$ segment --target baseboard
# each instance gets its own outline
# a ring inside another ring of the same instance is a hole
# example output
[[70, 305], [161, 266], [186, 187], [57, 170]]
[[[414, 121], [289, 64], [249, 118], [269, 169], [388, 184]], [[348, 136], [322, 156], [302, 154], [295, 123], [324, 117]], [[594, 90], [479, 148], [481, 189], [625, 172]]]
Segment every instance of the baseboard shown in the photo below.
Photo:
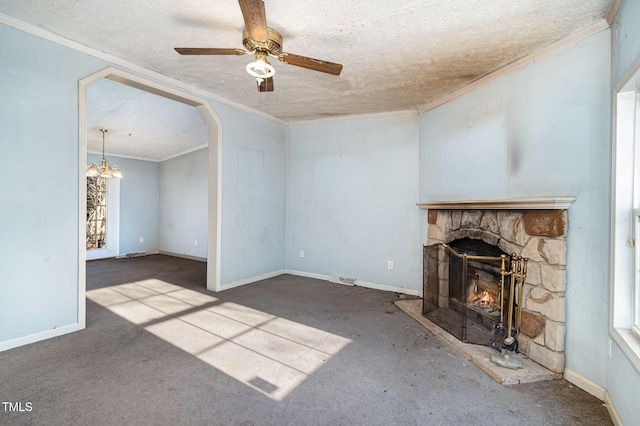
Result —
[[[122, 254], [114, 257], [117, 259], [140, 257], [152, 255], [159, 254], [159, 250], [153, 250], [149, 251], [133, 252]], [[102, 259], [95, 259], [98, 260], [104, 260]]]
[[[409, 289], [405, 288], [372, 283], [356, 279], [353, 285], [368, 288], [416, 296], [422, 297], [422, 291]], [[292, 270], [287, 269], [284, 273], [288, 274], [311, 278], [328, 281], [345, 285], [351, 285], [344, 282], [341, 282], [337, 280], [333, 280], [331, 276], [327, 275], [305, 272], [304, 271]]]
[[615, 426], [624, 426], [624, 423], [618, 413], [617, 410], [606, 389], [596, 384], [590, 380], [570, 369], [565, 368], [564, 375], [565, 380], [566, 380], [602, 401], [603, 401]]
[[604, 402], [607, 408], [613, 423], [617, 426], [624, 426], [624, 423], [618, 413], [610, 397], [609, 393], [605, 390], [605, 395]]
[[285, 272], [287, 274], [316, 279], [328, 281], [330, 280], [330, 276], [321, 274], [313, 273], [306, 272], [302, 271], [286, 269]]
[[52, 329], [21, 337], [2, 342], [0, 342], [0, 352], [15, 348], [21, 346], [70, 333], [76, 331], [80, 330], [79, 323], [75, 323]]
[[405, 294], [409, 295], [422, 297], [422, 290], [416, 290], [399, 287], [385, 285], [367, 282], [366, 281], [356, 280], [354, 285], [368, 288], [392, 292]]
[[285, 269], [277, 271], [249, 278], [221, 285], [220, 288], [222, 290], [226, 290], [248, 284], [267, 279], [277, 276], [285, 274]]
[[599, 399], [599, 400], [604, 401], [606, 392], [605, 388], [600, 386], [588, 379], [572, 370], [565, 368], [564, 373], [564, 378], [568, 381], [592, 395]]
[[201, 257], [185, 254], [176, 253], [167, 251], [159, 250], [155, 252], [158, 254], [165, 255], [175, 257], [187, 259], [196, 261], [207, 262], [207, 258], [205, 257]]

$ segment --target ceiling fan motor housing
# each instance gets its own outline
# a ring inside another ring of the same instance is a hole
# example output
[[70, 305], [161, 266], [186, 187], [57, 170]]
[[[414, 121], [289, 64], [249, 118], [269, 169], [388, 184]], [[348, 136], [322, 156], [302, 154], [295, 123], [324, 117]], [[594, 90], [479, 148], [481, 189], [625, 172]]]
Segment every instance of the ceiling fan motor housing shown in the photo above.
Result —
[[277, 31], [271, 28], [267, 27], [267, 36], [268, 38], [266, 42], [262, 42], [256, 41], [249, 37], [246, 27], [243, 31], [243, 44], [247, 50], [251, 52], [258, 51], [268, 52], [271, 55], [277, 56], [282, 50], [283, 39], [281, 34]]

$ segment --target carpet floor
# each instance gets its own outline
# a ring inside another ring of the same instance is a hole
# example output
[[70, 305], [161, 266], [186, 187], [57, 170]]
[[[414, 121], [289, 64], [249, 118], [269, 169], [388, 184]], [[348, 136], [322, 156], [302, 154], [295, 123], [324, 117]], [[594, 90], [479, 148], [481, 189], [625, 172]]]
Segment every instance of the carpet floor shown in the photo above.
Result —
[[0, 406], [0, 424], [23, 425], [180, 425], [554, 425], [606, 425], [612, 422], [602, 402], [564, 380], [502, 387], [393, 304], [399, 296], [394, 293], [337, 284], [287, 274], [216, 294], [205, 290], [206, 263], [159, 255], [136, 258], [93, 261], [87, 264], [87, 329], [0, 353], [0, 397], [3, 402], [20, 402], [24, 410], [15, 412]]

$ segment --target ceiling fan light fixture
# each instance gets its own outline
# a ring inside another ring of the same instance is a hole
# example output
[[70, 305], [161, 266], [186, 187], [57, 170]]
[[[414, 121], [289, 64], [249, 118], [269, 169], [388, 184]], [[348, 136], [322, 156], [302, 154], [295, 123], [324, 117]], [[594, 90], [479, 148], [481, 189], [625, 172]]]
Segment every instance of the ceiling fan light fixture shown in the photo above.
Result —
[[271, 77], [275, 74], [275, 70], [272, 65], [268, 63], [266, 54], [262, 52], [256, 52], [256, 61], [249, 63], [246, 68], [247, 72], [252, 76], [258, 79], [266, 79]]
[[242, 43], [247, 50], [232, 48], [174, 48], [180, 55], [231, 55], [236, 56], [246, 54], [255, 54], [256, 60], [246, 66], [247, 72], [256, 79], [259, 92], [274, 92], [273, 77], [276, 71], [267, 60], [269, 56], [277, 59], [284, 63], [311, 70], [339, 76], [343, 66], [339, 64], [304, 56], [282, 52], [283, 38], [281, 33], [267, 26], [264, 0], [238, 0], [245, 25], [242, 34]]

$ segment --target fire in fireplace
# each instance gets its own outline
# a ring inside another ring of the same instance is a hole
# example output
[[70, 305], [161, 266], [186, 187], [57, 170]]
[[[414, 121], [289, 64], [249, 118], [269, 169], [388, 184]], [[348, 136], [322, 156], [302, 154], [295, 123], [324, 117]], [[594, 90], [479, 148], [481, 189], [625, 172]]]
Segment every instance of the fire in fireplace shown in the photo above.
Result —
[[[519, 308], [518, 312], [513, 312], [513, 324], [519, 324], [519, 332], [516, 337], [519, 351], [554, 372], [560, 373], [564, 371], [565, 353], [567, 237], [568, 208], [575, 197], [547, 197], [531, 199], [458, 201], [453, 202], [437, 201], [418, 203], [421, 208], [428, 210], [427, 247], [424, 252], [424, 291], [425, 317], [437, 322], [437, 315], [446, 319], [451, 316], [456, 316], [456, 323], [444, 322], [440, 325], [457, 336], [462, 336], [464, 327], [465, 340], [486, 344], [485, 337], [474, 339], [471, 330], [480, 329], [486, 335], [489, 331], [470, 318], [478, 319], [479, 313], [483, 324], [493, 319], [491, 312], [470, 303], [468, 293], [464, 307], [468, 315], [463, 321], [459, 318], [461, 314], [448, 308], [456, 302], [450, 302], [449, 283], [454, 281], [455, 275], [449, 276], [449, 260], [455, 257], [440, 245], [463, 239], [481, 240], [489, 245], [497, 247], [507, 254], [516, 254], [516, 274], [512, 270], [514, 261], [507, 265], [509, 288], [513, 278], [517, 283], [513, 301]], [[479, 284], [480, 289], [487, 282], [498, 282], [484, 275], [486, 265], [477, 268], [469, 258], [466, 282], [471, 283], [478, 268]], [[503, 313], [506, 327], [509, 311], [505, 309]], [[517, 271], [521, 255], [523, 272]], [[497, 272], [499, 262], [490, 262]], [[488, 289], [489, 294], [495, 299], [494, 292]], [[501, 252], [490, 252], [493, 256]], [[456, 249], [460, 254], [464, 249]]]
[[424, 247], [424, 283], [423, 315], [464, 342], [485, 345], [489, 343], [492, 331], [501, 321], [501, 306], [505, 307], [509, 306], [509, 286], [505, 286], [501, 292], [501, 271], [502, 255], [508, 256], [499, 248], [478, 240], [463, 238], [446, 245], [438, 244]]

